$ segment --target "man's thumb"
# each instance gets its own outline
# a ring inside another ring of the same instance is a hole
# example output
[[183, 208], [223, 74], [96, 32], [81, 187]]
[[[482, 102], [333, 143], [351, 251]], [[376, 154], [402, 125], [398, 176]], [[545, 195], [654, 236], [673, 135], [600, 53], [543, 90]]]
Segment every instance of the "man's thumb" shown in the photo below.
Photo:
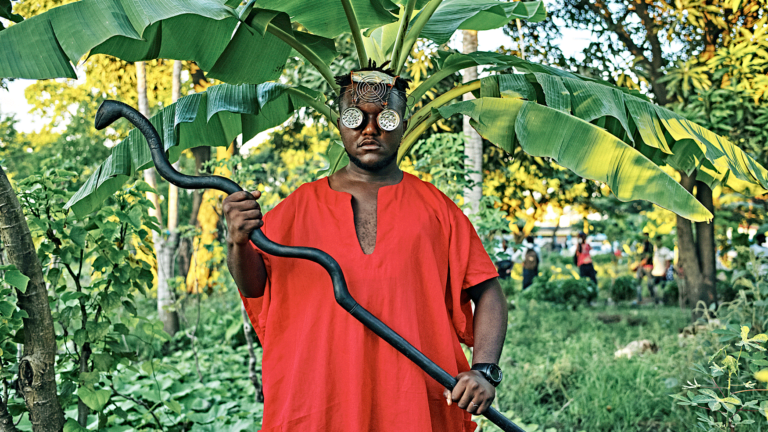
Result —
[[443, 393], [443, 395], [446, 399], [447, 400], [447, 404], [450, 406], [452, 402], [451, 394], [450, 390], [446, 389], [445, 389]]

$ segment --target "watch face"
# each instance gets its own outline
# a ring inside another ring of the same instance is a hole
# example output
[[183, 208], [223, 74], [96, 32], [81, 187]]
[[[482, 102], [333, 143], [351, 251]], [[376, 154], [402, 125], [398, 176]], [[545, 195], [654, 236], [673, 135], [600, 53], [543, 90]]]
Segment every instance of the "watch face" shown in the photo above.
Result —
[[498, 366], [494, 365], [492, 365], [489, 369], [488, 371], [490, 376], [492, 380], [496, 382], [500, 382], [502, 379], [503, 375], [501, 370]]

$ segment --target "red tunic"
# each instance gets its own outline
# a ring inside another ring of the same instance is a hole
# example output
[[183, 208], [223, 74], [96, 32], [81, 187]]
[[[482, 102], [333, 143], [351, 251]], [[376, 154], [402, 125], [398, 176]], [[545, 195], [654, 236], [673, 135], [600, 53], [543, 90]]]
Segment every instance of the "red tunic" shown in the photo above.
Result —
[[[262, 254], [269, 275], [264, 297], [245, 300], [245, 307], [264, 347], [262, 367], [265, 401], [262, 432], [373, 431], [377, 432], [472, 431], [476, 428], [470, 415], [453, 404], [449, 407], [442, 395], [443, 387], [336, 304], [329, 275], [317, 264], [304, 260], [280, 258]], [[326, 178], [302, 186], [264, 216], [264, 233], [272, 240], [286, 245], [315, 247], [325, 251], [340, 263], [353, 298], [453, 376], [470, 369], [459, 342], [473, 345], [473, 319], [469, 297], [464, 290], [498, 275], [469, 220], [449, 198], [430, 185], [407, 173], [399, 184], [382, 187], [378, 193], [377, 239], [373, 254], [364, 255], [356, 235], [350, 194], [332, 190]]]

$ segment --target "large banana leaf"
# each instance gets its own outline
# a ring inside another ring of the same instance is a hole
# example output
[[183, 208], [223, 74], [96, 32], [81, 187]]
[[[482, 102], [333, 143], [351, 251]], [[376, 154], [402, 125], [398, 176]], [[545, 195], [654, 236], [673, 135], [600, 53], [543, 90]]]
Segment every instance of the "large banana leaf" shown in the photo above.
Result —
[[333, 41], [316, 35], [293, 31], [289, 18], [285, 13], [261, 9], [251, 9], [241, 22], [237, 11], [216, 0], [84, 0], [56, 8], [15, 25], [0, 33], [0, 77], [7, 77], [40, 79], [76, 76], [71, 63], [77, 64], [84, 55], [108, 54], [130, 62], [160, 58], [196, 61], [209, 76], [232, 84], [248, 83], [257, 84], [278, 78], [291, 51], [289, 44], [266, 30], [271, 24], [301, 42], [320, 59], [328, 65], [336, 56]]
[[666, 109], [612, 87], [574, 78], [554, 76], [538, 72], [525, 74], [492, 76], [483, 80], [482, 96], [519, 97], [569, 113], [578, 118], [599, 125], [660, 165], [666, 164], [688, 174], [697, 169], [707, 174], [700, 179], [708, 182], [711, 187], [722, 184], [740, 192], [755, 194], [768, 193], [768, 171], [733, 143]]
[[483, 137], [509, 152], [514, 150], [515, 142], [519, 142], [523, 150], [532, 156], [549, 157], [583, 177], [605, 182], [621, 201], [643, 199], [673, 211], [681, 216], [697, 221], [712, 219], [711, 213], [678, 183], [650, 160], [615, 136], [605, 130], [569, 114], [518, 97], [502, 98], [485, 97], [478, 99], [462, 102], [439, 109], [440, 116], [447, 117], [459, 113], [472, 117], [471, 124]]
[[[542, 1], [526, 1], [506, 2], [495, 0], [443, 0], [422, 30], [420, 36], [430, 39], [439, 44], [447, 43], [457, 29], [474, 30], [487, 30], [502, 27], [514, 19], [522, 19], [533, 22], [539, 22], [546, 18], [546, 12]], [[420, 19], [417, 14], [413, 21]]]
[[[169, 160], [176, 161], [182, 150], [199, 146], [228, 146], [242, 132], [244, 143], [260, 132], [279, 125], [292, 116], [297, 109], [315, 101], [319, 104], [324, 102], [323, 96], [309, 89], [298, 87], [291, 87], [275, 83], [266, 83], [257, 85], [241, 85], [235, 86], [226, 84], [210, 87], [207, 91], [187, 96], [170, 105], [154, 116], [150, 120], [160, 134], [165, 149], [169, 151]], [[96, 209], [106, 199], [117, 191], [137, 171], [152, 166], [151, 156], [145, 139], [137, 129], [132, 129], [126, 139], [116, 145], [107, 159], [65, 205], [79, 215], [85, 215]]]
[[[349, 24], [340, 0], [258, 0], [259, 7], [285, 12], [296, 22], [301, 24], [312, 33], [325, 37], [332, 38], [344, 33], [350, 33]], [[396, 15], [392, 14], [397, 12], [399, 6], [390, 0], [350, 0], [361, 28], [375, 28], [397, 21]]]

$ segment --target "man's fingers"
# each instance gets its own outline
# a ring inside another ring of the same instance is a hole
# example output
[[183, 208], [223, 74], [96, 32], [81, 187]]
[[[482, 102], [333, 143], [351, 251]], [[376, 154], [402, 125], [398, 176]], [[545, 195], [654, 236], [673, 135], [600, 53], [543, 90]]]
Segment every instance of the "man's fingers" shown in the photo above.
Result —
[[254, 193], [250, 193], [245, 191], [240, 191], [232, 194], [226, 197], [224, 201], [231, 202], [239, 202], [248, 200], [252, 200], [257, 197], [255, 197]]
[[443, 396], [446, 398], [447, 402], [448, 407], [449, 406], [452, 404], [451, 391], [446, 388], [443, 393]]
[[[470, 406], [470, 404], [474, 398], [474, 396], [472, 392], [467, 389], [463, 392], [463, 393], [460, 398], [457, 402], [457, 405], [461, 408], [467, 410]], [[453, 400], [456, 400], [455, 396]]]
[[251, 210], [241, 211], [241, 217], [245, 220], [261, 220], [263, 215], [259, 209], [255, 209]]
[[259, 199], [261, 196], [261, 192], [258, 190], [251, 192], [251, 196], [252, 195], [254, 199]]

